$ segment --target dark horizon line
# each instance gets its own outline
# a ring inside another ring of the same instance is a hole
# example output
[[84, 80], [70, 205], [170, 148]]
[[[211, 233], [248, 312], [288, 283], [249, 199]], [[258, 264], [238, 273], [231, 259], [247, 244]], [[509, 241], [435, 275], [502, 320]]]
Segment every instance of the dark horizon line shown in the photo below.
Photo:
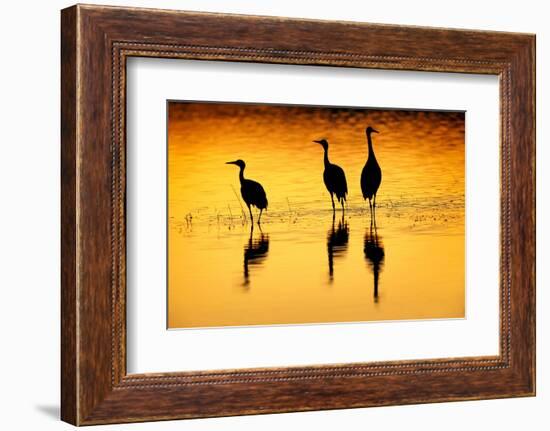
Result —
[[181, 104], [191, 104], [191, 103], [235, 105], [255, 105], [281, 107], [300, 107], [307, 108], [330, 109], [345, 109], [387, 111], [424, 112], [449, 113], [460, 113], [465, 114], [467, 110], [436, 109], [422, 108], [373, 107], [363, 106], [335, 105], [298, 104], [269, 102], [251, 102], [229, 101], [201, 100], [168, 99], [166, 100], [168, 106], [170, 103]]

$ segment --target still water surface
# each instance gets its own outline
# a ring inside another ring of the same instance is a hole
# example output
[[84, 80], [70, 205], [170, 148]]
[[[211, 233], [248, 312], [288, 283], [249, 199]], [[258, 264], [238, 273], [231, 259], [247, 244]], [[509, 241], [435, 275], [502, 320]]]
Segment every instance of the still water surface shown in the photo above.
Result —
[[[169, 106], [168, 141], [168, 327], [173, 328], [341, 322], [464, 317], [465, 308], [464, 227], [464, 113], [345, 109], [232, 104], [180, 103], [171, 102]], [[376, 227], [371, 224], [367, 203], [363, 201], [359, 182], [361, 171], [367, 159], [367, 147], [364, 129], [369, 124], [381, 132], [374, 137], [374, 149], [382, 171], [382, 180], [377, 199]], [[333, 214], [330, 199], [322, 180], [323, 166], [323, 148], [311, 141], [322, 138], [328, 139], [330, 161], [342, 167], [346, 174], [349, 193], [346, 214]], [[239, 158], [246, 161], [245, 177], [261, 182], [267, 193], [269, 207], [262, 217], [262, 225], [252, 227], [241, 199], [237, 167], [224, 162]]]

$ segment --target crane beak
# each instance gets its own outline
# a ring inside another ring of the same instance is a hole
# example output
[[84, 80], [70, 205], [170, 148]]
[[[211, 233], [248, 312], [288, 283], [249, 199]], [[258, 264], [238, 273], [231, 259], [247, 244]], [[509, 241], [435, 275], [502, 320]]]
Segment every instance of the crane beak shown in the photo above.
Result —
[[228, 161], [230, 162], [226, 162], [226, 164], [232, 164], [236, 165], [237, 164], [236, 161]]
[[319, 140], [315, 140], [312, 142], [320, 144], [323, 142]]
[[372, 129], [372, 132], [376, 133], [380, 133], [378, 130]]

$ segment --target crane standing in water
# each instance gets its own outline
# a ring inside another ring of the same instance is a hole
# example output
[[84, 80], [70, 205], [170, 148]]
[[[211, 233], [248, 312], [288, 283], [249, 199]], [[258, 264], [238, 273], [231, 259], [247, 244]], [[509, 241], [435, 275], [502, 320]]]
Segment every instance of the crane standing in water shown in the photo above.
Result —
[[371, 215], [371, 219], [375, 219], [376, 201], [376, 195], [381, 183], [382, 175], [381, 169], [376, 159], [373, 147], [371, 133], [380, 133], [369, 125], [366, 130], [366, 134], [368, 143], [368, 159], [362, 171], [361, 178], [361, 187], [364, 199], [369, 199], [369, 204]]
[[334, 195], [336, 195], [337, 199], [342, 205], [342, 213], [344, 213], [344, 204], [348, 190], [345, 174], [342, 168], [329, 162], [328, 155], [328, 143], [325, 139], [312, 141], [323, 146], [324, 152], [324, 166], [323, 179], [326, 187], [330, 194], [332, 202], [333, 212], [335, 211]]
[[249, 179], [245, 179], [244, 176], [245, 162], [240, 159], [234, 161], [226, 162], [226, 164], [233, 164], [239, 166], [240, 169], [239, 178], [241, 185], [241, 195], [249, 210], [252, 225], [254, 223], [251, 208], [252, 205], [256, 206], [260, 211], [258, 221], [258, 225], [260, 224], [262, 211], [268, 207], [268, 202], [264, 188], [257, 182]]

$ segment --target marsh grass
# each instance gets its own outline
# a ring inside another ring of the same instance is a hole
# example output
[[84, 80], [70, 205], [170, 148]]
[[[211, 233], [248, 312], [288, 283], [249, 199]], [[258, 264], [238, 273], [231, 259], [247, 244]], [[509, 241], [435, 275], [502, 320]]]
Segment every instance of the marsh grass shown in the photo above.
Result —
[[[401, 196], [397, 198], [391, 197], [377, 202], [377, 220], [379, 229], [389, 228], [401, 231], [412, 231], [423, 234], [437, 233], [443, 229], [451, 229], [455, 225], [460, 228], [459, 224], [463, 223], [464, 201], [455, 197], [429, 202], [425, 202]], [[249, 215], [245, 210], [234, 188], [233, 189], [239, 204], [240, 212], [233, 209], [235, 203], [229, 202], [219, 208], [202, 207], [189, 212], [181, 219], [170, 217], [170, 228], [176, 230], [179, 234], [192, 233], [195, 227], [207, 228], [207, 231], [216, 230], [233, 230], [250, 226]], [[292, 202], [287, 196], [283, 202], [274, 203], [273, 208], [263, 212], [261, 225], [264, 227], [278, 225], [282, 228], [298, 225], [306, 226], [322, 224], [331, 219], [332, 209], [306, 203], [302, 205]], [[362, 200], [352, 201], [346, 207], [345, 218], [351, 222], [360, 218], [368, 219], [370, 217], [368, 204]], [[253, 208], [255, 220], [259, 212]]]

